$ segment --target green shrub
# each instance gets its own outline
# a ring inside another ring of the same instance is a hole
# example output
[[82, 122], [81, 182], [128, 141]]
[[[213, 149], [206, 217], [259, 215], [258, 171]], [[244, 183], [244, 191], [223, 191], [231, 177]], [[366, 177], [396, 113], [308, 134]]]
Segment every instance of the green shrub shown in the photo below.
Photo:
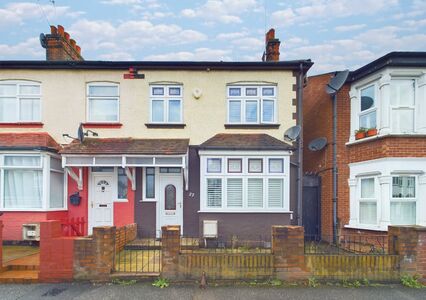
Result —
[[417, 289], [425, 287], [419, 282], [418, 283], [419, 276], [417, 275], [412, 276], [408, 275], [402, 275], [400, 279], [403, 286], [411, 288], [417, 288]]
[[308, 285], [309, 287], [313, 287], [314, 288], [319, 286], [320, 285], [316, 278], [315, 277], [312, 277], [308, 278]]
[[165, 288], [169, 286], [169, 283], [167, 279], [163, 278], [159, 278], [153, 282], [152, 285], [152, 286], [160, 288]]

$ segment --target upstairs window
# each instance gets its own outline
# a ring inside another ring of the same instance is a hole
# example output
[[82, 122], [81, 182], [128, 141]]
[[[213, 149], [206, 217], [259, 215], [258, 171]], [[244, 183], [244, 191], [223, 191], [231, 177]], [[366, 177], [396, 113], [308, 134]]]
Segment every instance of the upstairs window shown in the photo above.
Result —
[[410, 133], [414, 132], [414, 123], [415, 101], [415, 80], [411, 79], [401, 79], [397, 80], [391, 80], [390, 98], [392, 126], [392, 131], [398, 133]]
[[41, 88], [39, 83], [27, 81], [0, 81], [0, 123], [34, 122], [41, 122]]
[[182, 123], [182, 109], [183, 95], [182, 86], [170, 85], [157, 85], [151, 86], [150, 115], [150, 123], [162, 123], [177, 124]]
[[264, 123], [269, 124], [277, 123], [276, 112], [276, 86], [228, 86], [227, 90], [228, 106], [228, 124], [262, 124]]
[[359, 121], [359, 128], [376, 128], [376, 102], [375, 89], [375, 85], [371, 85], [367, 87], [360, 90], [361, 97], [360, 106]]
[[119, 122], [119, 85], [114, 83], [106, 83], [98, 82], [96, 83], [91, 83], [87, 85], [87, 96], [88, 108], [87, 121], [90, 122], [109, 122], [107, 123]]

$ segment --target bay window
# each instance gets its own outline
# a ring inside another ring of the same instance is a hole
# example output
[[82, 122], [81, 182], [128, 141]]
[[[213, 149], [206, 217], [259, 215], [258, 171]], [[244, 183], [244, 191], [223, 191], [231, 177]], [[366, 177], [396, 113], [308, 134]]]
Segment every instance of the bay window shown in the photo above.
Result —
[[411, 79], [400, 79], [391, 81], [390, 96], [392, 128], [392, 131], [398, 133], [410, 133], [414, 132], [414, 128], [415, 96], [415, 80]]
[[110, 123], [119, 122], [119, 85], [114, 83], [105, 82], [87, 83], [87, 122], [106, 122]]
[[391, 224], [398, 225], [412, 225], [416, 224], [416, 178], [413, 176], [393, 176], [392, 179], [392, 195], [390, 207], [390, 220]]
[[201, 186], [202, 194], [201, 209], [207, 211], [232, 211], [236, 212], [251, 211], [261, 212], [288, 211], [289, 183], [289, 167], [288, 156], [266, 157], [258, 157], [245, 155], [221, 156], [205, 156], [201, 153]]
[[21, 211], [36, 211], [58, 209], [65, 209], [65, 190], [64, 171], [62, 168], [60, 158], [43, 154], [20, 154], [9, 153], [0, 155], [0, 208], [7, 211], [12, 211], [16, 210]]
[[375, 89], [375, 85], [371, 85], [367, 87], [360, 90], [360, 96], [361, 100], [360, 103], [359, 124], [359, 128], [376, 128], [376, 104]]
[[150, 96], [150, 123], [163, 123], [178, 124], [183, 122], [182, 114], [182, 110], [183, 96], [182, 86], [170, 85], [157, 85], [149, 87], [151, 91]]
[[227, 122], [230, 124], [259, 124], [268, 123], [272, 124], [277, 122], [276, 113], [277, 115], [277, 107], [276, 100], [277, 98], [275, 86], [234, 86], [232, 85], [227, 87], [228, 107], [228, 113]]
[[374, 177], [370, 178], [360, 178], [360, 187], [359, 210], [359, 220], [360, 224], [377, 224], [377, 200], [375, 190], [376, 190], [375, 183], [375, 178]]
[[41, 88], [40, 83], [28, 81], [17, 81], [7, 80], [5, 81], [0, 81], [0, 123], [13, 122], [13, 123], [22, 122], [41, 122]]

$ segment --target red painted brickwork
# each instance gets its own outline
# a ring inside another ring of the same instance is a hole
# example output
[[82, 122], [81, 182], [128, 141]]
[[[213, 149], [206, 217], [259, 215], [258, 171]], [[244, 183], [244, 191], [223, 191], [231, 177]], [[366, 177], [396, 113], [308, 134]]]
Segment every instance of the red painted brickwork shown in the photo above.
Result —
[[13, 241], [17, 241], [22, 240], [22, 224], [37, 223], [50, 220], [59, 220], [67, 218], [67, 211], [51, 211], [49, 212], [3, 212], [3, 215], [1, 217], [5, 228], [3, 238], [4, 240]]
[[426, 227], [416, 226], [388, 226], [389, 249], [389, 253], [399, 255], [400, 259], [400, 270], [401, 274], [407, 274], [412, 276], [419, 275], [422, 282], [426, 284]]
[[3, 262], [2, 257], [3, 257], [2, 254], [2, 250], [3, 240], [2, 236], [3, 232], [3, 223], [0, 219], [0, 273], [2, 270], [2, 260]]
[[304, 243], [304, 228], [300, 226], [272, 226], [272, 251], [274, 255], [274, 262], [275, 274], [277, 278], [287, 281], [302, 280], [309, 278], [309, 274], [305, 268]]
[[[349, 209], [349, 188], [347, 180], [349, 179], [349, 163], [364, 161], [385, 157], [426, 157], [426, 139], [422, 137], [414, 137], [388, 136], [362, 141], [356, 144], [346, 145], [350, 136], [350, 111], [349, 84], [345, 84], [338, 94], [337, 116], [338, 114], [337, 147], [338, 189], [338, 206], [337, 210], [338, 226], [340, 233], [349, 233], [342, 227], [348, 223], [350, 214]], [[310, 77], [307, 86], [304, 90], [304, 132], [305, 146], [314, 139], [320, 137], [326, 137], [329, 143], [322, 151], [311, 152], [306, 146], [304, 149], [304, 173], [315, 173], [321, 176], [321, 231], [323, 235], [332, 235], [332, 117], [332, 102], [330, 96], [325, 91], [325, 85], [329, 82], [332, 73]], [[377, 232], [363, 231], [364, 234], [377, 234]]]
[[73, 279], [74, 241], [72, 237], [62, 237], [62, 229], [59, 221], [45, 221], [40, 223], [40, 265], [39, 280], [42, 282], [57, 282], [70, 281]]

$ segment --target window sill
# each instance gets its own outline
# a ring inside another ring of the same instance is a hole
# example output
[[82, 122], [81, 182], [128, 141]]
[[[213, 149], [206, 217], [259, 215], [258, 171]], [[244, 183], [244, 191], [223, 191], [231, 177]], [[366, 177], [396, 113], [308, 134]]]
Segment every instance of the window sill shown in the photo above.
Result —
[[280, 124], [226, 124], [224, 125], [225, 129], [278, 129], [280, 126]]
[[186, 124], [180, 124], [182, 123], [175, 124], [169, 123], [171, 124], [165, 123], [145, 123], [145, 126], [148, 128], [160, 128], [177, 129], [182, 129], [186, 127]]
[[422, 133], [414, 133], [400, 134], [396, 134], [391, 133], [387, 134], [381, 134], [356, 140], [351, 140], [349, 141], [344, 145], [349, 146], [372, 141], [379, 139], [390, 138], [422, 138], [426, 137], [426, 134]]
[[139, 200], [140, 203], [155, 203], [158, 201], [155, 199], [142, 199], [144, 200]]
[[69, 209], [65, 208], [50, 208], [46, 209], [40, 208], [14, 208], [16, 209], [8, 208], [0, 208], [1, 211], [4, 212], [10, 213], [17, 212], [29, 212], [27, 213], [36, 212], [46, 212], [44, 213], [59, 211], [66, 211]]
[[106, 123], [100, 122], [87, 122], [82, 124], [85, 128], [121, 128], [123, 124], [121, 123]]
[[280, 210], [255, 210], [241, 210], [235, 211], [225, 210], [219, 209], [221, 210], [199, 210], [198, 213], [253, 213], [257, 214], [270, 213], [278, 213], [283, 214], [281, 213], [292, 214], [293, 212], [294, 211]]
[[113, 201], [115, 202], [113, 203], [128, 203], [128, 199], [117, 199]]
[[348, 229], [368, 230], [371, 231], [388, 231], [387, 227], [382, 227], [378, 225], [345, 225], [344, 227]]
[[11, 123], [0, 123], [0, 128], [12, 128], [16, 127], [25, 128], [42, 128], [44, 124], [40, 122], [17, 122], [13, 123], [13, 122]]

